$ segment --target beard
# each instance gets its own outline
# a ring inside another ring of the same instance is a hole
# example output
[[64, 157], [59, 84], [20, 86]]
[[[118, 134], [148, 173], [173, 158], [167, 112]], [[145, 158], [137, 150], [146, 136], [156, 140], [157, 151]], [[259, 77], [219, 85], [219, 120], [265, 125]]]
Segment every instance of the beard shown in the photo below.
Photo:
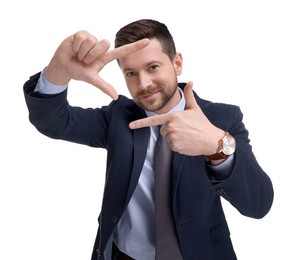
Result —
[[[161, 86], [151, 87], [145, 90], [140, 92], [137, 94], [135, 99], [134, 99], [138, 106], [145, 110], [152, 112], [155, 112], [160, 110], [164, 108], [171, 100], [177, 91], [178, 86], [176, 83], [175, 87], [165, 87]], [[157, 96], [156, 97], [147, 99], [148, 98], [144, 98], [144, 97], [152, 95], [152, 94]]]

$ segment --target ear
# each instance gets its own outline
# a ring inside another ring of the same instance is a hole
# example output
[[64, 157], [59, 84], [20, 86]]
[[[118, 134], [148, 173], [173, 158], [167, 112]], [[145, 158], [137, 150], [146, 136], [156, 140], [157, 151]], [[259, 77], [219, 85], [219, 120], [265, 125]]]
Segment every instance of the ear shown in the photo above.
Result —
[[183, 66], [183, 61], [182, 54], [178, 52], [177, 52], [173, 60], [173, 63], [176, 73], [177, 76], [181, 75]]

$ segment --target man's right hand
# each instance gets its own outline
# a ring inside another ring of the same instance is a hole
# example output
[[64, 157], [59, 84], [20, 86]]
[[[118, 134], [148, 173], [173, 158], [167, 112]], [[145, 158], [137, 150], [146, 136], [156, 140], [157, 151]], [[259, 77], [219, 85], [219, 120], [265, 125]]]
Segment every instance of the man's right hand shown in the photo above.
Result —
[[70, 36], [63, 41], [57, 49], [49, 64], [44, 70], [44, 74], [47, 80], [52, 83], [58, 85], [66, 85], [71, 79], [84, 81], [95, 86], [115, 100], [119, 97], [115, 89], [98, 75], [105, 65], [113, 60], [126, 56], [147, 46], [149, 43], [149, 39], [144, 39], [134, 43], [128, 44], [112, 50], [109, 50], [110, 44], [108, 40], [103, 40], [99, 41], [96, 37], [85, 31], [80, 31], [75, 34]]

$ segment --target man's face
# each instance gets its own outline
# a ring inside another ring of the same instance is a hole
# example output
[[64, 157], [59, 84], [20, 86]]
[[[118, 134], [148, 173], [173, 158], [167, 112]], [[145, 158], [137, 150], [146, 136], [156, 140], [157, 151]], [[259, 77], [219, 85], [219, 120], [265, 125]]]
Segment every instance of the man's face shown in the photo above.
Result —
[[119, 64], [125, 78], [128, 89], [132, 97], [137, 104], [144, 109], [150, 111], [160, 114], [165, 113], [172, 109], [180, 101], [180, 95], [177, 87], [178, 85], [177, 76], [181, 74], [182, 68], [182, 57], [180, 53], [177, 53], [173, 61], [163, 52], [160, 42], [155, 39], [151, 39], [149, 45], [142, 49], [134, 53], [119, 59]]

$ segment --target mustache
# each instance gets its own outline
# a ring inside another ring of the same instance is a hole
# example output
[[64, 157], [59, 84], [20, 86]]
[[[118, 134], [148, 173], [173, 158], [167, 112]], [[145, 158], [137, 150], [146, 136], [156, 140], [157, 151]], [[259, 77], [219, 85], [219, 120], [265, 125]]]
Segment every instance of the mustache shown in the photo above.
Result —
[[146, 89], [139, 92], [138, 91], [138, 96], [144, 96], [149, 95], [156, 92], [161, 90], [161, 88], [157, 87], [150, 87]]

